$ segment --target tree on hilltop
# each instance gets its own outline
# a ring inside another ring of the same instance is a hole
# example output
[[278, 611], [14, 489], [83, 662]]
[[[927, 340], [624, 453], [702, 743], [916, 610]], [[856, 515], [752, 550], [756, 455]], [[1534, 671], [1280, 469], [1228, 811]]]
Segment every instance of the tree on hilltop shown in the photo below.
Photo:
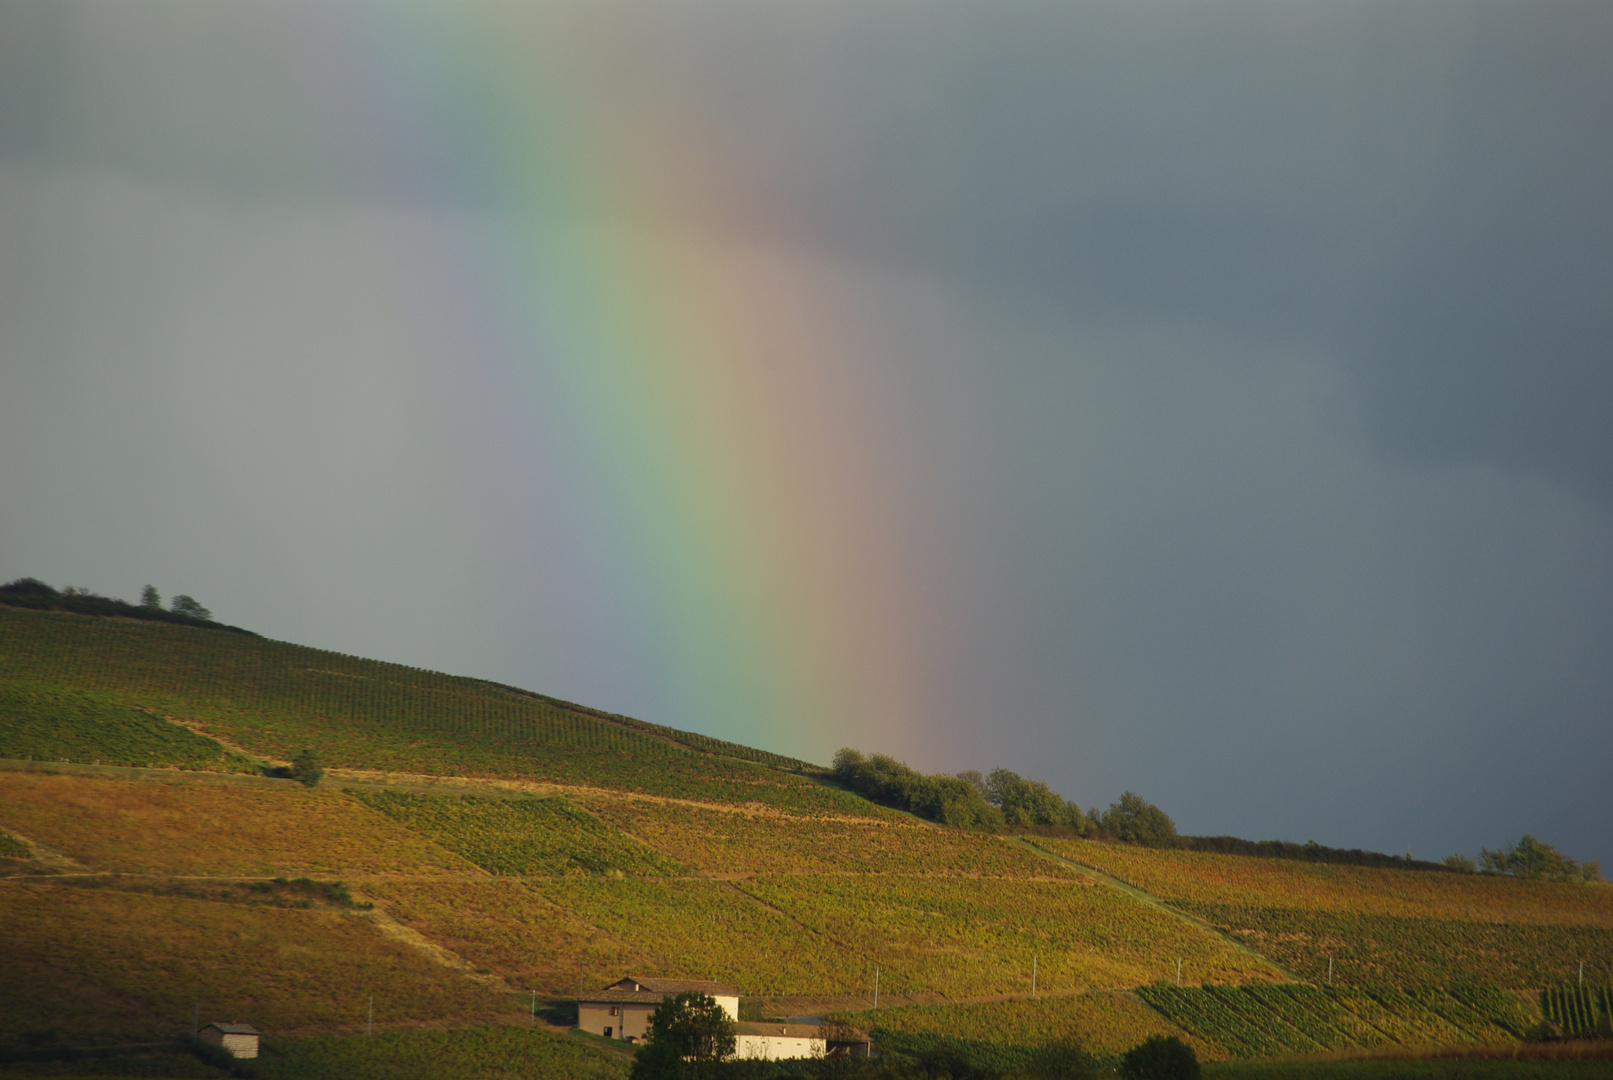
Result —
[[999, 768], [993, 770], [984, 780], [983, 786], [988, 802], [999, 809], [1008, 825], [1036, 826], [1041, 825], [1070, 825], [1086, 833], [1088, 823], [1079, 806], [1055, 793], [1045, 782], [1026, 779], [1007, 769]]
[[1526, 833], [1512, 848], [1493, 850], [1481, 848], [1478, 868], [1485, 873], [1554, 881], [1601, 881], [1599, 862], [1593, 861], [1582, 863], [1564, 854], [1553, 845], [1541, 841]]
[[141, 607], [148, 609], [161, 609], [161, 595], [154, 585], [148, 584], [143, 587], [141, 595]]
[[[179, 594], [172, 598], [170, 609], [173, 613], [205, 621], [211, 621], [212, 613], [192, 597], [185, 594]], [[154, 595], [155, 590], [151, 590]]]
[[1174, 847], [1181, 843], [1174, 824], [1167, 814], [1132, 791], [1126, 791], [1101, 814], [1099, 822], [1104, 829], [1122, 840], [1152, 847]]

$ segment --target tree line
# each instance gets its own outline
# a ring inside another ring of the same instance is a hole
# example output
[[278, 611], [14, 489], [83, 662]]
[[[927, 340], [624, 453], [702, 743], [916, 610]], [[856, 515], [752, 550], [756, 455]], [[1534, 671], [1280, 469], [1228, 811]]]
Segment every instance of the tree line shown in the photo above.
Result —
[[172, 597], [169, 607], [163, 608], [158, 590], [150, 584], [143, 588], [141, 604], [133, 604], [120, 599], [102, 596], [87, 589], [69, 586], [59, 590], [36, 578], [23, 577], [0, 586], [0, 604], [38, 610], [57, 610], [89, 615], [112, 616], [158, 621], [244, 633], [251, 632], [213, 621], [212, 612], [186, 593]]
[[908, 812], [940, 824], [983, 831], [1050, 829], [1098, 839], [1114, 839], [1157, 847], [1180, 846], [1181, 840], [1169, 815], [1135, 793], [1127, 791], [1106, 810], [1083, 811], [1075, 802], [1063, 798], [1044, 782], [1026, 778], [1001, 767], [983, 775], [976, 769], [953, 774], [926, 775], [885, 754], [866, 754], [848, 747], [836, 752], [830, 772], [836, 783], [877, 803]]
[[1085, 811], [1044, 784], [999, 767], [984, 775], [975, 769], [952, 774], [924, 774], [885, 754], [865, 754], [853, 748], [842, 748], [833, 759], [831, 774], [836, 783], [875, 802], [945, 825], [983, 831], [1049, 831], [1155, 847], [1358, 866], [1495, 874], [1558, 881], [1601, 881], [1600, 867], [1596, 861], [1580, 862], [1528, 834], [1510, 849], [1482, 849], [1477, 862], [1458, 853], [1438, 863], [1359, 849], [1339, 849], [1312, 842], [1301, 844], [1277, 840], [1251, 841], [1229, 836], [1182, 836], [1168, 814], [1133, 791], [1126, 791], [1103, 812], [1095, 807]]

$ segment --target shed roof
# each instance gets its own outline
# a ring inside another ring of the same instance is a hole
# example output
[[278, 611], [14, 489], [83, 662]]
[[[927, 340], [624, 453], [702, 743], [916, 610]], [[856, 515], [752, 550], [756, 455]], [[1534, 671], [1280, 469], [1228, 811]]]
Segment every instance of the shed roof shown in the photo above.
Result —
[[210, 1028], [218, 1031], [223, 1034], [258, 1035], [262, 1034], [256, 1028], [249, 1024], [231, 1023], [211, 1023], [205, 1026], [202, 1030]]
[[821, 1028], [815, 1025], [797, 1024], [773, 1022], [741, 1022], [736, 1024], [736, 1033], [744, 1035], [801, 1038], [823, 1038], [824, 1034]]
[[700, 993], [715, 997], [736, 997], [740, 995], [737, 989], [715, 981], [637, 977], [626, 977], [605, 988], [606, 991], [633, 991], [660, 994], [674, 994], [690, 992]]

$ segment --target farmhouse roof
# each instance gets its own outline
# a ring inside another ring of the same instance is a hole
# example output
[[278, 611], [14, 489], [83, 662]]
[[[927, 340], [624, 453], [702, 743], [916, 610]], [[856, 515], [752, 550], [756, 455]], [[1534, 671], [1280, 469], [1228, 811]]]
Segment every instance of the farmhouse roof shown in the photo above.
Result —
[[211, 1023], [202, 1029], [212, 1028], [223, 1034], [256, 1035], [262, 1034], [256, 1028], [249, 1024], [233, 1023]]
[[583, 995], [579, 1001], [592, 1004], [604, 1003], [613, 1004], [641, 1004], [658, 1005], [665, 1000], [666, 994], [626, 990], [607, 989]]
[[604, 991], [626, 991], [657, 994], [700, 993], [715, 997], [738, 997], [739, 990], [716, 981], [635, 977], [627, 977], [606, 987]]

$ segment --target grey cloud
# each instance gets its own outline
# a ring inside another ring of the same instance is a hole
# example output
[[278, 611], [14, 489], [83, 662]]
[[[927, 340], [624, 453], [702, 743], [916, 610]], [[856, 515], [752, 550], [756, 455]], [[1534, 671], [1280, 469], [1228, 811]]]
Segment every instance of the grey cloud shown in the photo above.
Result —
[[[1581, 3], [751, 3], [747, 1], [551, 5], [0, 4], [0, 417], [8, 515], [1, 538], [16, 570], [131, 595], [148, 571], [233, 618], [284, 637], [491, 676], [671, 722], [666, 672], [626, 667], [645, 631], [585, 513], [564, 447], [442, 447], [412, 425], [443, 402], [378, 399], [354, 430], [339, 403], [439, 368], [443, 344], [400, 340], [387, 290], [358, 278], [365, 238], [395, 230], [484, 245], [523, 196], [496, 183], [512, 149], [439, 109], [426, 79], [466, 79], [501, 59], [472, 53], [433, 70], [375, 50], [438, 27], [474, 43], [536, 28], [575, 130], [609, 148], [623, 119], [673, 101], [721, 138], [717, 153], [659, 194], [693, 221], [839, 273], [883, 345], [866, 373], [911, 459], [899, 465], [922, 526], [908, 539], [936, 624], [968, 623], [930, 665], [936, 737], [899, 750], [936, 769], [1001, 763], [1048, 778], [1088, 802], [1134, 786], [1167, 802], [1189, 828], [1443, 852], [1536, 831], [1606, 858], [1609, 685], [1613, 234], [1613, 7]], [[434, 481], [483, 475], [462, 506], [417, 509]], [[643, 160], [646, 185], [708, 147], [673, 145]], [[445, 362], [473, 364], [497, 348], [464, 333]], [[199, 459], [174, 410], [226, 449]], [[938, 747], [970, 747], [971, 760], [923, 760]], [[206, 528], [173, 524], [189, 499]]]

